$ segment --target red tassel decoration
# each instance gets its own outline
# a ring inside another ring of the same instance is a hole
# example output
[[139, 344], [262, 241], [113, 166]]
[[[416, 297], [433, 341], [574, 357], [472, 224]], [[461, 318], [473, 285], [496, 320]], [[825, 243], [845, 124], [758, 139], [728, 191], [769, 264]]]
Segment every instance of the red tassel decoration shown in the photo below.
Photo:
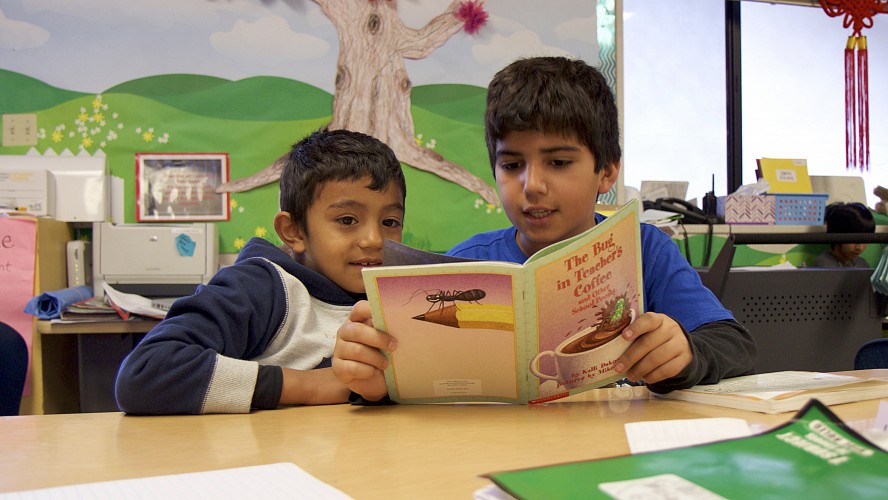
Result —
[[857, 72], [858, 78], [857, 87], [858, 107], [857, 105], [859, 126], [858, 135], [859, 146], [858, 151], [858, 163], [859, 169], [868, 171], [870, 162], [869, 141], [869, 117], [868, 94], [868, 62], [866, 40], [866, 36], [861, 36], [857, 38]]
[[870, 161], [869, 140], [868, 77], [868, 60], [866, 46], [866, 37], [860, 36], [849, 36], [845, 51], [845, 74], [846, 150], [846, 168], [850, 170], [856, 168], [868, 171]]
[[852, 34], [848, 39], [844, 54], [845, 74], [846, 148], [846, 159], [847, 169], [858, 168], [869, 171], [870, 157], [868, 89], [868, 63], [866, 37], [860, 35], [862, 30], [873, 26], [873, 16], [882, 13], [888, 13], [888, 0], [819, 0], [824, 12], [830, 17], [843, 16], [843, 28], [852, 28]]
[[845, 131], [846, 153], [846, 168], [849, 170], [855, 167], [857, 163], [856, 152], [856, 86], [855, 63], [854, 53], [855, 41], [855, 37], [849, 36], [844, 53], [845, 75], [845, 106], [846, 122]]

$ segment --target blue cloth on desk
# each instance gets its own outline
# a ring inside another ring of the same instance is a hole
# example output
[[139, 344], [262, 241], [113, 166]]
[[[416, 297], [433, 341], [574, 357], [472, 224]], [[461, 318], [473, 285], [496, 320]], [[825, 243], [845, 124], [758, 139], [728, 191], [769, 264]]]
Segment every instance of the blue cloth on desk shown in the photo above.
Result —
[[88, 299], [94, 296], [93, 289], [87, 285], [80, 286], [47, 292], [41, 294], [30, 299], [24, 308], [24, 312], [33, 315], [42, 320], [59, 318], [61, 312], [65, 310], [69, 305]]

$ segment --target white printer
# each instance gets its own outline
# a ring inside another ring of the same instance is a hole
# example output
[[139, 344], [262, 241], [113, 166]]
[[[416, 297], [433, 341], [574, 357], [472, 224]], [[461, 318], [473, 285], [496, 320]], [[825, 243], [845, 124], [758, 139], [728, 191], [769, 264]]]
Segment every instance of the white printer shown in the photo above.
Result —
[[147, 297], [173, 297], [191, 295], [199, 284], [208, 282], [218, 269], [218, 244], [215, 225], [211, 223], [167, 224], [115, 224], [103, 222], [93, 224], [93, 285], [96, 296], [104, 296], [103, 284], [107, 283], [121, 292], [138, 294]]

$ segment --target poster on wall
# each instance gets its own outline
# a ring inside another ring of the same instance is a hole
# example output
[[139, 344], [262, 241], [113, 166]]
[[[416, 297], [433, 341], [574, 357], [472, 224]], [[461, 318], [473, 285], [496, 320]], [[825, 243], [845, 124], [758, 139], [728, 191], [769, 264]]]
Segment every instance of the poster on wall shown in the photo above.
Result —
[[226, 153], [180, 153], [146, 154], [138, 153], [136, 157], [136, 168], [137, 218], [138, 222], [226, 221], [230, 219], [229, 202], [230, 193], [216, 193], [216, 188], [229, 180], [229, 159]]
[[[18, 332], [24, 338], [30, 353], [32, 342], [32, 333], [33, 316], [24, 312], [26, 303], [34, 294], [34, 286], [37, 250], [37, 223], [33, 217], [11, 217], [4, 214], [0, 218], [0, 298], [0, 320]], [[25, 396], [31, 395], [30, 369], [24, 391]], [[6, 380], [0, 380], [0, 384], [11, 384]], [[13, 363], [4, 358], [3, 363]]]

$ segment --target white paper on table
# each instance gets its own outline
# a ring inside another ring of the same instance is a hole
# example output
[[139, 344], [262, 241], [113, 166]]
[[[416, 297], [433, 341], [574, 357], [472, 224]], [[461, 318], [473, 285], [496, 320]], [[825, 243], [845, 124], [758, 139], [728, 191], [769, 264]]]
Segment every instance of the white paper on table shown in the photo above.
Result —
[[245, 498], [332, 499], [345, 500], [352, 498], [314, 477], [292, 463], [271, 464], [210, 471], [91, 483], [0, 494], [1, 500], [12, 500], [101, 499], [115, 500], [122, 498], [206, 498], [239, 500]]
[[725, 498], [710, 491], [694, 483], [674, 474], [663, 474], [655, 476], [621, 481], [603, 483], [599, 484], [599, 489], [617, 500], [671, 500], [675, 499], [692, 500], [726, 500]]
[[870, 441], [884, 450], [888, 452], [888, 402], [881, 400], [875, 418], [859, 421], [849, 422], [848, 425], [852, 428], [857, 431]]
[[704, 418], [700, 419], [688, 419], [634, 422], [624, 424], [630, 450], [633, 454], [688, 446], [736, 438], [752, 436], [752, 431], [749, 425], [744, 419], [736, 418]]

